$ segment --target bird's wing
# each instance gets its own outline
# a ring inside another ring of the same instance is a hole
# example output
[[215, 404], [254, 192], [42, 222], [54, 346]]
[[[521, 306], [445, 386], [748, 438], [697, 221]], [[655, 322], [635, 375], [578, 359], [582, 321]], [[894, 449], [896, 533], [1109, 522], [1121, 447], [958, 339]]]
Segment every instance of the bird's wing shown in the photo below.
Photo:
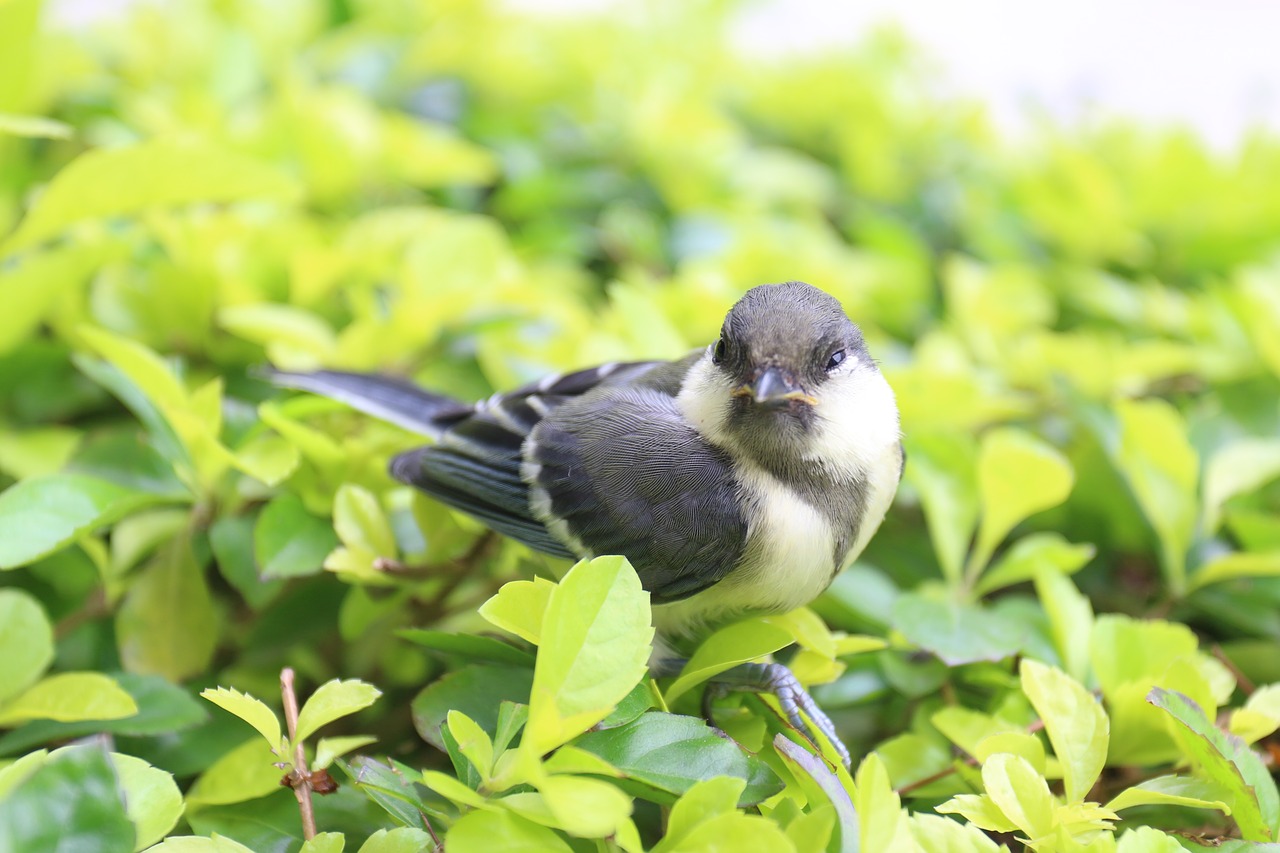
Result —
[[604, 386], [559, 407], [536, 425], [526, 449], [536, 513], [563, 537], [596, 554], [627, 555], [656, 604], [678, 600], [715, 584], [740, 561], [748, 529], [737, 498], [738, 487], [729, 457], [700, 437], [678, 409], [673, 394], [657, 382]]
[[306, 373], [287, 372], [268, 368], [262, 372], [268, 380], [279, 386], [318, 394], [351, 406], [357, 410], [423, 435], [439, 437], [448, 425], [471, 413], [471, 405], [425, 390], [403, 379], [380, 375], [323, 370]]
[[439, 433], [439, 443], [405, 452], [392, 459], [391, 476], [475, 517], [492, 528], [535, 549], [566, 558], [579, 557], [534, 514], [530, 506], [529, 489], [521, 477], [522, 447], [527, 436], [544, 418], [568, 402], [607, 383], [627, 383], [670, 365], [659, 361], [608, 365], [567, 374], [550, 376], [540, 382], [480, 402], [456, 417]]

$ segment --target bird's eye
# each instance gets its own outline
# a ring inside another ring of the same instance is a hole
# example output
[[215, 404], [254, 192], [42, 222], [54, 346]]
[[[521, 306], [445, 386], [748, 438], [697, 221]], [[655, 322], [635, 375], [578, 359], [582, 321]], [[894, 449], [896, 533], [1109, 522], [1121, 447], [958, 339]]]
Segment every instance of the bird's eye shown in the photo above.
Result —
[[714, 349], [712, 357], [713, 363], [718, 365], [718, 364], [722, 363], [726, 355], [726, 345], [724, 339], [720, 338], [717, 342]]
[[833, 371], [846, 360], [846, 352], [843, 350], [837, 350], [831, 354], [827, 363], [826, 369], [829, 372]]

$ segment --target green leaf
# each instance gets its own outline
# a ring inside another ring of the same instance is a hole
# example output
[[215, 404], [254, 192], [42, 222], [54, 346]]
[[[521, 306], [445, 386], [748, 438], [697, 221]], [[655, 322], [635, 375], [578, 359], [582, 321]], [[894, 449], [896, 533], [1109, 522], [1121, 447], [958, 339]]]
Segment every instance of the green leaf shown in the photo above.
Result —
[[1037, 839], [1049, 834], [1053, 828], [1055, 807], [1053, 798], [1044, 779], [1024, 758], [1008, 754], [995, 754], [982, 767], [982, 779], [987, 795], [1001, 813], [1030, 839]]
[[1197, 705], [1184, 695], [1156, 687], [1151, 692], [1147, 701], [1169, 713], [1180, 725], [1176, 730], [1179, 743], [1197, 768], [1212, 782], [1231, 795], [1232, 814], [1246, 840], [1267, 841], [1274, 839], [1280, 829], [1280, 795], [1265, 765], [1241, 740], [1218, 729]]
[[[1184, 847], [1175, 836], [1169, 835], [1151, 827], [1138, 827], [1127, 831], [1122, 834], [1116, 847], [1116, 853], [1181, 853], [1188, 848]], [[1215, 849], [1221, 849], [1222, 853], [1230, 853], [1227, 847], [1217, 848], [1215, 844]]]
[[920, 849], [920, 853], [1001, 853], [1002, 849], [974, 825], [965, 824], [936, 815], [925, 813], [918, 813], [911, 817], [911, 830], [913, 838]]
[[523, 733], [522, 748], [539, 755], [559, 746], [606, 717], [645, 674], [653, 634], [648, 597], [630, 564], [623, 557], [602, 557], [576, 564], [551, 593], [546, 610], [529, 703], [529, 720]]
[[732, 812], [713, 817], [693, 829], [678, 844], [664, 849], [664, 853], [703, 853], [707, 851], [718, 851], [759, 850], [780, 853], [797, 853], [790, 840], [778, 825], [762, 817]]
[[282, 740], [282, 732], [278, 717], [267, 705], [260, 700], [231, 688], [218, 687], [206, 689], [200, 693], [201, 697], [245, 721], [260, 733], [272, 749], [280, 748]]
[[497, 849], [507, 853], [571, 853], [572, 849], [567, 842], [550, 829], [539, 825], [508, 811], [488, 811], [480, 810], [463, 815], [450, 829], [445, 839], [446, 849], [451, 853], [491, 853]]
[[61, 122], [39, 116], [6, 114], [0, 114], [0, 132], [18, 136], [33, 138], [60, 139], [69, 139], [73, 136], [74, 132], [71, 126]]
[[1056, 756], [1062, 764], [1065, 794], [1068, 804], [1082, 802], [1100, 775], [1106, 759], [1109, 739], [1109, 721], [1105, 712], [1089, 691], [1064, 672], [1025, 658], [1021, 665], [1021, 686], [1043, 723]]
[[393, 762], [393, 766], [387, 766], [367, 757], [359, 757], [350, 765], [340, 759], [335, 762], [351, 779], [353, 786], [364, 793], [398, 823], [407, 826], [422, 828], [426, 826], [424, 815], [441, 818], [439, 810], [426, 803], [414, 781], [409, 777], [420, 778], [420, 774]]
[[301, 307], [274, 303], [229, 306], [218, 310], [217, 323], [233, 334], [264, 346], [269, 360], [274, 365], [287, 368], [315, 368], [329, 359], [337, 343], [333, 330], [321, 317]]
[[[112, 752], [109, 756], [124, 794], [127, 814], [136, 827], [137, 836], [135, 850], [141, 850], [157, 842], [173, 829], [184, 810], [183, 797], [171, 774], [159, 769], [136, 757]], [[52, 754], [51, 758], [57, 757], [62, 749]]]
[[128, 717], [138, 712], [138, 708], [132, 697], [108, 676], [94, 672], [73, 672], [56, 674], [43, 679], [12, 699], [0, 709], [0, 726], [10, 727], [16, 722], [43, 719], [65, 722], [83, 720], [106, 720]]
[[667, 819], [666, 832], [663, 839], [652, 853], [657, 853], [677, 843], [699, 824], [716, 815], [735, 811], [745, 786], [745, 780], [726, 776], [716, 776], [696, 783], [672, 806]]
[[1211, 456], [1206, 466], [1204, 477], [1203, 512], [1205, 533], [1215, 533], [1220, 526], [1223, 506], [1233, 496], [1250, 493], [1280, 475], [1280, 441], [1272, 439], [1244, 438], [1229, 444]]
[[66, 293], [80, 287], [95, 269], [101, 267], [112, 249], [109, 245], [95, 239], [79, 243], [61, 246], [25, 259], [20, 263], [0, 267], [0, 298], [7, 309], [0, 317], [0, 353], [8, 353], [22, 345], [55, 308]]
[[532, 666], [535, 660], [534, 654], [492, 637], [467, 634], [459, 634], [423, 629], [404, 629], [396, 632], [398, 636], [431, 650], [475, 661], [519, 666], [524, 665]]
[[52, 662], [54, 655], [52, 628], [40, 604], [28, 594], [18, 589], [0, 589], [0, 711], [10, 698], [20, 693], [36, 681]]
[[218, 641], [218, 619], [203, 570], [196, 561], [190, 538], [180, 534], [161, 549], [135, 579], [116, 615], [116, 633], [122, 662], [129, 671], [164, 676], [172, 681], [181, 681], [204, 671], [212, 659]]
[[1081, 682], [1087, 675], [1089, 666], [1090, 644], [1094, 621], [1092, 608], [1087, 598], [1079, 592], [1069, 578], [1056, 569], [1041, 568], [1036, 573], [1034, 579], [1037, 596], [1049, 620], [1052, 639], [1066, 671], [1074, 679]]
[[702, 779], [720, 775], [746, 779], [746, 785], [738, 807], [755, 805], [780, 790], [781, 784], [771, 770], [760, 759], [746, 754], [735, 744], [717, 736], [701, 719], [649, 711], [627, 725], [586, 733], [574, 741], [574, 746], [599, 757], [622, 773], [633, 785], [623, 785], [624, 789], [654, 802], [669, 804]]
[[387, 518], [375, 496], [366, 489], [349, 483], [340, 486], [335, 497], [333, 519], [335, 528], [340, 540], [349, 547], [360, 547], [380, 556], [393, 557], [397, 554], [396, 542]]
[[71, 226], [87, 220], [134, 215], [150, 209], [206, 202], [230, 202], [250, 198], [289, 199], [295, 195], [294, 185], [280, 174], [255, 161], [204, 142], [169, 140], [153, 140], [126, 147], [88, 151], [58, 172], [28, 212], [18, 229], [0, 247], [0, 255], [10, 255], [56, 236]]
[[792, 633], [770, 621], [766, 616], [732, 623], [718, 630], [702, 642], [683, 668], [679, 676], [666, 691], [665, 698], [669, 706], [690, 689], [722, 672], [742, 663], [755, 660], [790, 645], [794, 639]]
[[1034, 514], [1062, 503], [1072, 490], [1074, 475], [1070, 463], [1054, 448], [1028, 432], [1011, 428], [997, 428], [984, 433], [978, 455], [977, 478], [982, 510], [982, 517], [976, 543], [966, 569], [969, 584], [975, 583], [995, 549], [1015, 525]]
[[122, 791], [106, 751], [98, 747], [86, 746], [61, 750], [0, 802], [0, 849], [17, 851], [72, 850], [88, 853], [118, 853], [135, 849], [137, 834], [127, 812]]
[[1188, 438], [1184, 420], [1172, 406], [1161, 400], [1150, 399], [1139, 401], [1118, 401], [1116, 405], [1121, 431], [1116, 461], [1160, 543], [1161, 564], [1174, 596], [1181, 596], [1186, 590], [1186, 554], [1194, 536], [1197, 512], [1196, 496], [1199, 464], [1197, 455]]
[[591, 778], [566, 775], [551, 775], [539, 781], [537, 787], [561, 828], [573, 836], [584, 838], [602, 838], [616, 833], [632, 812], [632, 799], [612, 784]]
[[358, 735], [332, 738], [322, 738], [317, 741], [314, 760], [311, 765], [312, 770], [324, 769], [330, 766], [335, 759], [354, 750], [377, 742], [377, 737]]
[[962, 432], [935, 432], [910, 436], [905, 442], [910, 464], [905, 467], [905, 476], [918, 490], [936, 555], [949, 586], [957, 586], [961, 582], [965, 555], [972, 539], [979, 512], [977, 481], [977, 449], [972, 437]]
[[894, 625], [910, 642], [938, 656], [942, 661], [951, 666], [980, 661], [999, 661], [1018, 652], [1024, 641], [1025, 629], [1006, 617], [980, 606], [932, 599], [917, 592], [900, 596], [894, 606], [892, 616]]
[[147, 676], [125, 673], [113, 673], [109, 676], [132, 697], [139, 710], [135, 715], [109, 720], [88, 720], [73, 722], [33, 721], [0, 737], [0, 755], [16, 753], [40, 744], [57, 741], [63, 742], [92, 734], [109, 734], [139, 737], [161, 735], [172, 736], [205, 722], [210, 718], [202, 706], [186, 691], [158, 676]]
[[371, 685], [357, 679], [342, 680], [334, 679], [323, 684], [313, 693], [300, 710], [296, 728], [295, 741], [301, 741], [310, 737], [315, 731], [333, 721], [358, 712], [370, 706], [382, 695], [381, 691]]
[[381, 829], [371, 835], [359, 849], [358, 853], [418, 853], [434, 849], [434, 841], [428, 833], [420, 829], [409, 827], [401, 827], [391, 830]]
[[0, 494], [0, 569], [10, 569], [29, 564], [70, 544], [83, 535], [117, 520], [143, 507], [163, 501], [162, 497], [132, 490], [98, 478], [78, 474], [62, 473], [27, 479], [15, 484]]
[[343, 853], [345, 845], [345, 838], [342, 833], [328, 832], [321, 832], [304, 843], [299, 853]]
[[259, 515], [254, 534], [254, 549], [261, 576], [268, 579], [305, 576], [321, 572], [326, 556], [339, 543], [330, 525], [324, 520], [310, 514], [300, 498], [292, 494], [284, 494], [272, 500]]
[[541, 577], [536, 577], [531, 581], [514, 581], [504, 584], [495, 595], [486, 601], [479, 609], [479, 614], [492, 624], [535, 645], [540, 643], [543, 621], [555, 584]]
[[233, 840], [214, 832], [211, 837], [195, 836], [176, 836], [165, 839], [162, 843], [148, 849], [148, 853], [254, 853], [256, 852]]
[[468, 666], [447, 675], [423, 689], [413, 701], [411, 707], [415, 728], [424, 740], [443, 751], [445, 747], [439, 731], [451, 709], [460, 710], [488, 731], [496, 731], [501, 704], [506, 701], [528, 705], [533, 675], [529, 669], [494, 666]]
[[1215, 583], [1247, 577], [1280, 577], [1280, 549], [1265, 552], [1236, 552], [1225, 554], [1210, 561], [1200, 568], [1191, 578], [1189, 589], [1196, 590]]
[[187, 804], [203, 806], [239, 803], [265, 796], [279, 790], [284, 771], [273, 765], [283, 758], [274, 753], [269, 745], [259, 738], [252, 738], [224, 755], [206, 769], [186, 793]]
[[446, 724], [456, 743], [459, 752], [469, 760], [482, 779], [486, 780], [493, 774], [494, 746], [488, 734], [477, 724], [463, 713], [452, 709], [447, 715]]
[[1067, 542], [1059, 533], [1034, 533], [1020, 539], [1012, 545], [988, 571], [984, 573], [974, 591], [979, 595], [985, 595], [1002, 588], [1033, 579], [1040, 570], [1052, 569], [1063, 575], [1070, 575], [1080, 569], [1094, 557], [1096, 550], [1091, 544], [1075, 544]]
[[1231, 793], [1209, 779], [1172, 775], [1152, 778], [1126, 789], [1107, 803], [1106, 809], [1117, 812], [1132, 807], [1147, 805], [1170, 805], [1219, 810], [1228, 816], [1232, 813], [1227, 801], [1231, 798]]

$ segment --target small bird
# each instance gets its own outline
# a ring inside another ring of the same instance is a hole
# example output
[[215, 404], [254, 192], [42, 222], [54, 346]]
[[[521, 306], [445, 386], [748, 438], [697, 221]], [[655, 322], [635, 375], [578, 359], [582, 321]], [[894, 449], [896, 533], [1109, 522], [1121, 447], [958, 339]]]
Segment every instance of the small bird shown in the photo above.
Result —
[[[573, 560], [614, 553], [628, 558], [650, 595], [658, 637], [653, 668], [666, 671], [712, 630], [745, 616], [788, 611], [812, 602], [863, 549], [884, 517], [899, 484], [904, 459], [895, 396], [867, 350], [862, 334], [832, 296], [801, 281], [753, 287], [727, 313], [717, 342], [676, 361], [616, 363], [560, 375], [470, 405], [396, 379], [344, 372], [273, 373], [274, 383], [320, 394], [436, 439], [434, 444], [400, 453], [390, 464], [391, 475], [536, 550]], [[793, 723], [806, 732], [802, 709], [850, 761], [830, 722], [783, 666], [768, 664], [743, 666], [720, 680], [745, 689], [774, 692]]]

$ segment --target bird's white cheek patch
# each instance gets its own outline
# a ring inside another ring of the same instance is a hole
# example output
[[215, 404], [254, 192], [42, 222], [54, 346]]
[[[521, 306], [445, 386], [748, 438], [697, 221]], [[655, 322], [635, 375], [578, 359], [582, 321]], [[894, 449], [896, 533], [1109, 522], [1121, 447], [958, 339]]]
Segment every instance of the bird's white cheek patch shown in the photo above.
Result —
[[691, 367], [676, 398], [678, 406], [684, 416], [704, 439], [719, 446], [724, 446], [729, 442], [726, 430], [731, 386], [714, 365], [708, 353]]

